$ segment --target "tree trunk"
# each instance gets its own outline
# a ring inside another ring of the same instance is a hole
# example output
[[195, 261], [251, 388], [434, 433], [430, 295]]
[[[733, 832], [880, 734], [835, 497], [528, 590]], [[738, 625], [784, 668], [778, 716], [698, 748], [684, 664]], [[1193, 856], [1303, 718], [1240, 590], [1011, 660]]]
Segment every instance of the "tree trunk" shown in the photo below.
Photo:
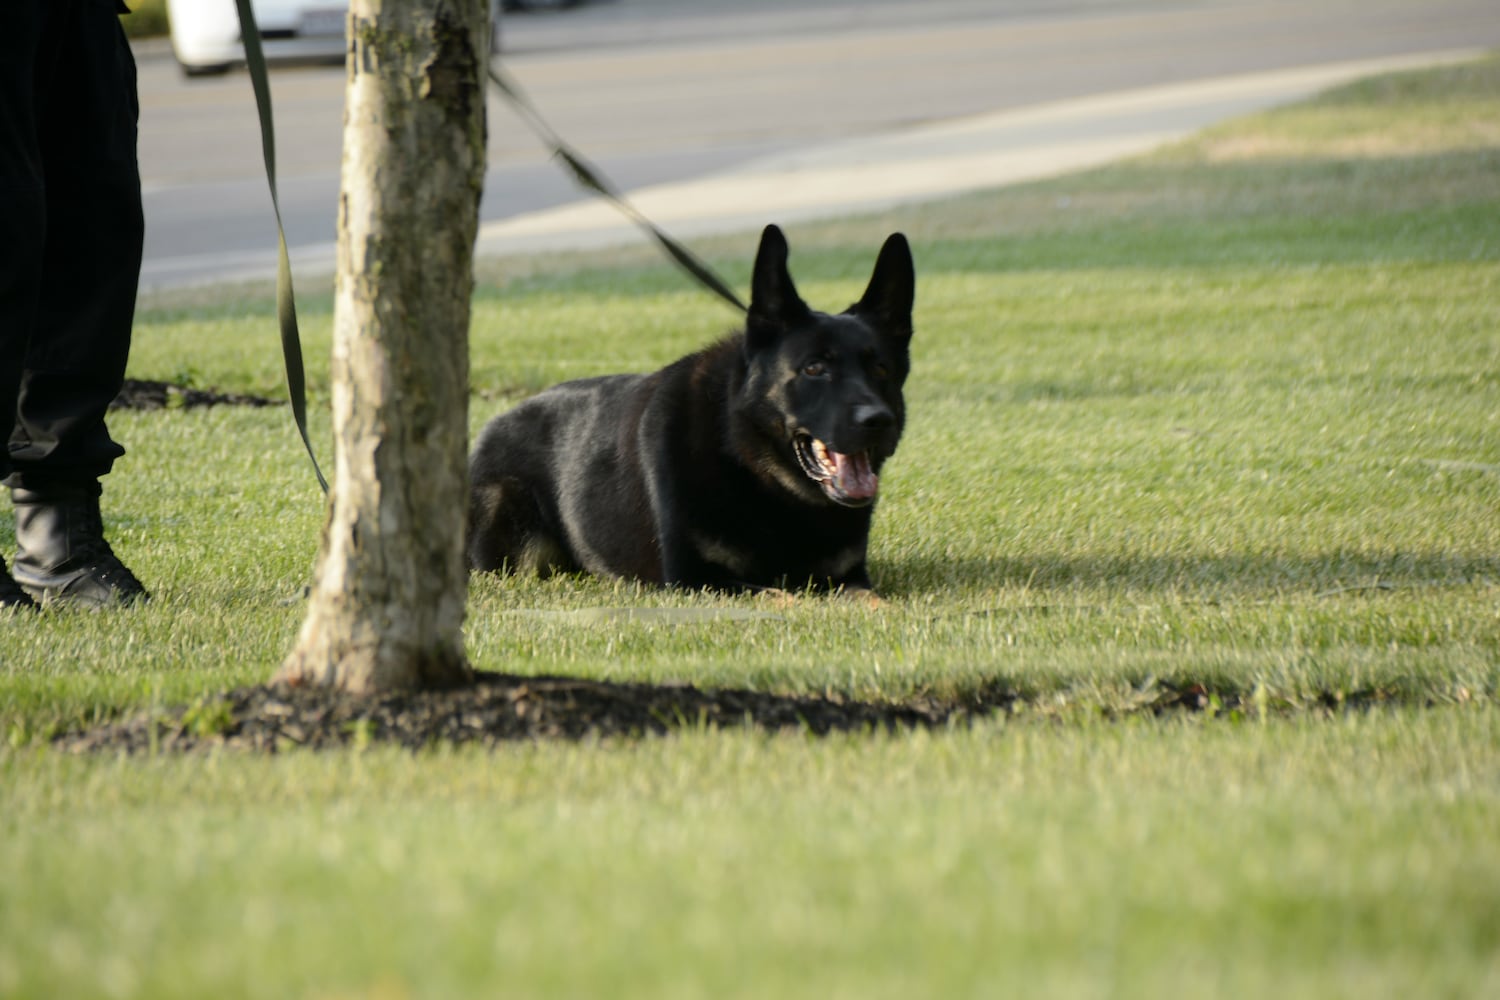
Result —
[[488, 0], [352, 0], [350, 14], [332, 366], [335, 461], [328, 520], [322, 537], [308, 613], [296, 647], [275, 677], [278, 682], [327, 686], [358, 693], [455, 685], [470, 680], [461, 633], [468, 580], [463, 554], [467, 437], [468, 347], [473, 251], [485, 161], [484, 70], [488, 56]]

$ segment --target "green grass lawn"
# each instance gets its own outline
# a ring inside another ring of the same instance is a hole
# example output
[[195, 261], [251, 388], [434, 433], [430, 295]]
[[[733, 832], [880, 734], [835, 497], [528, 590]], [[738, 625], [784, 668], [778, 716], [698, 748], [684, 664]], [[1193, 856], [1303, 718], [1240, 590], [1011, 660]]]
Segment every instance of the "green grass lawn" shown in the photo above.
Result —
[[[920, 273], [908, 433], [885, 478], [870, 562], [884, 608], [810, 597], [788, 607], [597, 580], [474, 580], [467, 628], [471, 660], [481, 669], [896, 699], [1020, 696], [1015, 710], [960, 731], [823, 739], [693, 731], [643, 742], [246, 758], [75, 759], [46, 748], [55, 729], [266, 680], [295, 638], [323, 505], [284, 408], [116, 414], [111, 425], [131, 452], [106, 483], [106, 521], [117, 549], [158, 596], [144, 609], [0, 623], [0, 996], [1204, 996], [1477, 996], [1500, 992], [1500, 271], [1500, 60], [1356, 84], [1104, 170], [857, 219], [791, 228], [792, 271], [809, 303], [835, 309], [856, 298], [886, 232], [910, 234]], [[733, 317], [643, 250], [483, 264], [473, 332], [473, 427], [525, 393], [566, 377], [659, 366], [728, 329]], [[255, 287], [164, 294], [143, 300], [131, 374], [271, 395], [281, 394], [270, 291]], [[1265, 711], [1107, 722], [1160, 682], [1201, 685]], [[777, 617], [680, 625], [601, 623], [531, 612], [633, 605], [765, 608]], [[310, 379], [326, 393], [329, 296], [303, 282]], [[745, 284], [755, 234], [704, 242], [721, 271]]]

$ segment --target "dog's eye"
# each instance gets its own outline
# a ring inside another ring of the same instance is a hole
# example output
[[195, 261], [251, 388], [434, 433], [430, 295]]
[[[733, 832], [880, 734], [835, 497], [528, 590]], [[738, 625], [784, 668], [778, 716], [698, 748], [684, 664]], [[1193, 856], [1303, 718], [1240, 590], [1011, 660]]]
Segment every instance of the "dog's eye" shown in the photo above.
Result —
[[806, 376], [815, 378], [825, 376], [828, 372], [828, 368], [825, 362], [819, 360], [815, 360], [804, 365], [802, 369], [802, 374]]
[[888, 377], [890, 373], [886, 365], [876, 362], [871, 369], [871, 373], [874, 378], [880, 379], [884, 379]]

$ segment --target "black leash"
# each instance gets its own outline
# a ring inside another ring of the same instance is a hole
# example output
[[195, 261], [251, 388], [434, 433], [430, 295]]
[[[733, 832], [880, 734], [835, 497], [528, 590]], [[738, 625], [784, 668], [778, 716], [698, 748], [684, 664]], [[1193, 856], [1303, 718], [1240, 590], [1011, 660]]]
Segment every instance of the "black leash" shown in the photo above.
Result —
[[305, 377], [289, 258], [277, 191], [275, 168], [275, 144], [268, 76], [258, 27], [249, 0], [236, 0], [247, 65], [255, 96], [260, 120], [264, 161], [278, 233], [277, 308], [290, 401], [295, 423], [313, 466], [318, 482], [326, 495], [328, 484], [319, 465], [307, 430]]
[[578, 184], [604, 198], [655, 240], [668, 256], [704, 287], [741, 312], [747, 312], [747, 307], [720, 277], [703, 261], [653, 223], [618, 192], [603, 174], [573, 149], [546, 121], [518, 85], [492, 62], [489, 68], [489, 77], [533, 131], [570, 172]]
[[[263, 156], [278, 234], [277, 310], [289, 393], [294, 420], [324, 493], [329, 487], [319, 465], [307, 429], [305, 376], [289, 258], [276, 185], [274, 127], [265, 57], [250, 0], [235, 0], [245, 49], [246, 63], [256, 100], [261, 127]], [[697, 256], [654, 224], [621, 194], [600, 171], [576, 152], [543, 118], [523, 90], [491, 60], [488, 75], [515, 110], [582, 187], [602, 197], [648, 234], [673, 261], [705, 288], [743, 313], [748, 309], [725, 281]]]

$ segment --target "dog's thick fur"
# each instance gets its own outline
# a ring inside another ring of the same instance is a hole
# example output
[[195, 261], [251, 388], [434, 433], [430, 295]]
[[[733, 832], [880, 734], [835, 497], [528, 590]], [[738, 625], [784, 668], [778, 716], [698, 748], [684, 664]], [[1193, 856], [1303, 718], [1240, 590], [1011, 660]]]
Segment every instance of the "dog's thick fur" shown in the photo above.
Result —
[[813, 311], [799, 298], [787, 269], [788, 244], [778, 227], [766, 228], [755, 260], [750, 309], [744, 331], [651, 374], [611, 375], [560, 383], [488, 422], [477, 442], [470, 461], [469, 563], [476, 570], [587, 571], [673, 585], [727, 589], [811, 586], [869, 590], [866, 552], [880, 468], [895, 449], [904, 425], [903, 383], [908, 374], [914, 275], [910, 249], [901, 233], [887, 238], [861, 301], [836, 316]]

